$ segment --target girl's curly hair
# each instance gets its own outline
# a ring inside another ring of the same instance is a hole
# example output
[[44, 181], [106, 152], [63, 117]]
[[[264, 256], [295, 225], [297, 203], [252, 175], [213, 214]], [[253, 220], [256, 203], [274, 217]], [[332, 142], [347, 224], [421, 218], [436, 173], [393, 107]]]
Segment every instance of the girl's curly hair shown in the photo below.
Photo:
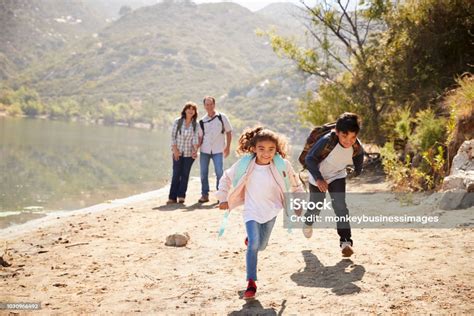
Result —
[[237, 152], [238, 154], [253, 153], [252, 149], [255, 148], [258, 142], [268, 140], [274, 142], [276, 146], [276, 152], [280, 154], [284, 159], [287, 155], [288, 149], [286, 137], [282, 135], [265, 128], [261, 126], [257, 126], [257, 127], [245, 129], [239, 138]]

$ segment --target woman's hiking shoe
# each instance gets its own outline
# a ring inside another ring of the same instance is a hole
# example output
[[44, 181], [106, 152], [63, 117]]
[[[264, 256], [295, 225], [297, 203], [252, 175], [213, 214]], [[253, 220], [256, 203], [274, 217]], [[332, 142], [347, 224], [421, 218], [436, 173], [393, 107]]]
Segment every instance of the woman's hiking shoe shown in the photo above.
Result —
[[204, 196], [204, 195], [197, 201], [200, 203], [202, 203], [209, 202], [209, 198], [208, 196]]
[[310, 238], [312, 237], [313, 231], [313, 230], [312, 226], [304, 225], [303, 229], [303, 233], [305, 237], [309, 239]]
[[178, 197], [177, 202], [178, 203], [182, 204], [185, 203], [185, 198], [181, 197]]
[[166, 203], [167, 205], [176, 204], [177, 202], [177, 200], [173, 199], [169, 199]]
[[354, 252], [352, 248], [351, 242], [346, 242], [348, 241], [341, 243], [341, 248], [342, 256], [345, 257], [351, 257], [351, 256]]
[[256, 292], [257, 288], [256, 283], [251, 279], [249, 279], [247, 288], [245, 292], [243, 297], [245, 300], [254, 299], [255, 297]]

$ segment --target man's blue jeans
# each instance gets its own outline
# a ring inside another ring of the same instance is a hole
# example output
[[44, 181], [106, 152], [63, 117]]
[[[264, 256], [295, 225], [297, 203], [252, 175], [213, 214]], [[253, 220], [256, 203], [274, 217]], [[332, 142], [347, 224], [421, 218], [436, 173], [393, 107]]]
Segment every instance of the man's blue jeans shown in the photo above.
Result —
[[248, 244], [247, 249], [246, 258], [247, 280], [251, 279], [255, 281], [257, 280], [257, 262], [258, 252], [264, 250], [267, 245], [274, 225], [276, 220], [276, 217], [271, 220], [265, 223], [261, 224], [255, 221], [251, 220], [245, 223], [248, 239]]
[[200, 152], [200, 174], [201, 178], [202, 192], [201, 192], [203, 196], [209, 196], [209, 182], [208, 177], [210, 160], [212, 159], [216, 176], [216, 190], [218, 187], [219, 181], [222, 176], [224, 171], [223, 168], [223, 153], [209, 154], [204, 153]]

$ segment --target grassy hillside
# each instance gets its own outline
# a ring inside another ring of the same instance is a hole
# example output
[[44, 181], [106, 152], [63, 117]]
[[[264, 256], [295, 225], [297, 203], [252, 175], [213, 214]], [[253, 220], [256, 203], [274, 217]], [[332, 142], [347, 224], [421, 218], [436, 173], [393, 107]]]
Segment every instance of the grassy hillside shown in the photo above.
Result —
[[[286, 24], [279, 23], [280, 11], [276, 9], [274, 19], [269, 12], [265, 17], [233, 3], [206, 4], [162, 3], [148, 7], [138, 8], [108, 25], [95, 35], [88, 34], [72, 44], [44, 57], [38, 62], [29, 67], [13, 80], [3, 82], [3, 86], [18, 90], [22, 86], [31, 89], [13, 93], [7, 92], [3, 98], [4, 110], [19, 114], [35, 115], [44, 114], [60, 119], [81, 118], [88, 120], [102, 120], [106, 123], [123, 122], [129, 124], [144, 122], [162, 125], [174, 118], [185, 101], [192, 100], [199, 103], [203, 96], [208, 94], [216, 96], [219, 107], [232, 117], [237, 128], [262, 123], [286, 133], [293, 133], [301, 130], [296, 113], [297, 98], [307, 90], [304, 76], [299, 76], [289, 62], [275, 56], [267, 37], [256, 36], [256, 29], [267, 30], [274, 27], [279, 33], [290, 35], [298, 33]], [[29, 95], [33, 95], [35, 102], [33, 106]]]
[[106, 17], [110, 19], [116, 19], [120, 17], [119, 11], [123, 6], [127, 6], [133, 10], [141, 7], [153, 5], [162, 1], [158, 0], [82, 0], [85, 4], [96, 10]]
[[97, 37], [86, 37], [71, 48], [54, 55], [35, 65], [23, 73], [18, 83], [27, 85], [35, 89], [44, 97], [88, 95], [100, 98], [106, 97], [112, 100], [127, 100], [133, 97], [152, 99], [163, 106], [189, 99], [201, 98], [203, 94], [221, 95], [234, 85], [268, 69], [282, 67], [286, 64], [274, 55], [271, 48], [263, 38], [258, 38], [255, 34], [256, 28], [268, 28], [272, 23], [242, 7], [231, 3], [188, 5], [180, 4], [158, 4], [154, 6], [138, 9], [120, 19], [100, 32]]
[[75, 0], [64, 1], [56, 0], [31, 1], [26, 0], [0, 0], [0, 80], [9, 78], [15, 75], [15, 72], [25, 69], [32, 63], [42, 58], [51, 52], [60, 50], [72, 42], [87, 34], [91, 34], [97, 31], [105, 25], [105, 19], [98, 15], [95, 11], [84, 5], [81, 1]]

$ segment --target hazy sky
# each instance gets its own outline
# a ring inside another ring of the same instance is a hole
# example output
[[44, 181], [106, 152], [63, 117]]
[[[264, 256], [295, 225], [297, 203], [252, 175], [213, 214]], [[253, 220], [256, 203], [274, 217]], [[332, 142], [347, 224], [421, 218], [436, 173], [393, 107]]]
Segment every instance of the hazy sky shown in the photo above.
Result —
[[[258, 10], [272, 3], [280, 3], [285, 2], [289, 3], [300, 4], [299, 0], [271, 0], [228, 0], [224, 1], [220, 0], [195, 0], [192, 2], [199, 3], [232, 2], [234, 2], [246, 7], [252, 11]], [[315, 5], [319, 0], [305, 0], [305, 3], [311, 6]], [[351, 2], [351, 6], [359, 1], [357, 0], [348, 0]]]
[[[300, 4], [299, 0], [283, 0], [277, 1], [273, 0], [234, 0], [230, 1], [214, 0], [195, 0], [192, 2], [199, 3], [224, 2], [234, 2], [246, 7], [252, 11], [255, 11], [260, 9], [272, 3], [278, 3], [287, 2], [296, 4]], [[315, 1], [306, 1], [307, 4], [315, 3]]]

